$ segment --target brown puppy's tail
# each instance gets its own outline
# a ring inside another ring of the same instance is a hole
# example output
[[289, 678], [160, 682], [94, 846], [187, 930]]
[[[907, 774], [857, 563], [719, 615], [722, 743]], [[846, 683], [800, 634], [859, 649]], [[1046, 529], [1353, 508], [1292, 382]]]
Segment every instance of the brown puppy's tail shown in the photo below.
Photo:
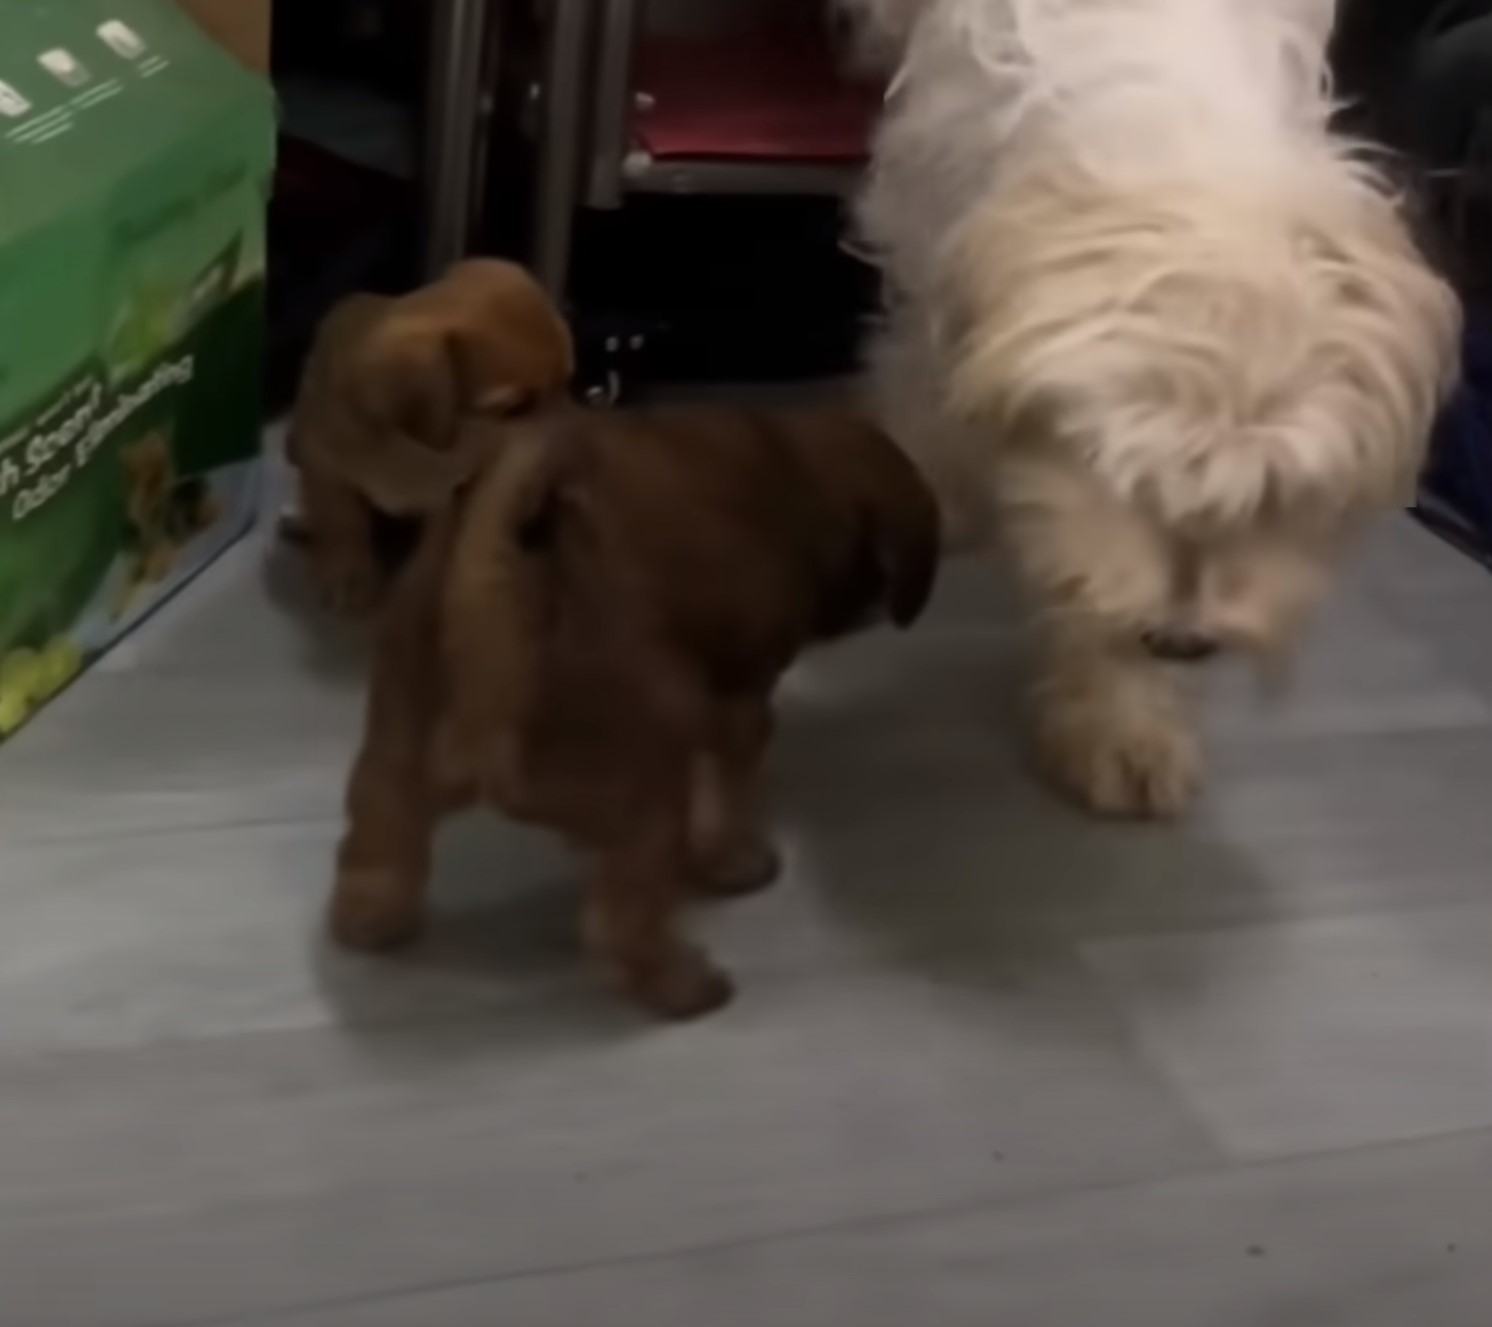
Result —
[[442, 727], [437, 736], [436, 759], [444, 777], [459, 785], [474, 783], [502, 802], [521, 796], [522, 730], [536, 703], [544, 632], [551, 607], [553, 568], [549, 550], [559, 503], [563, 461], [561, 440], [540, 424], [502, 425], [473, 422], [468, 428], [502, 433], [495, 460], [473, 487], [460, 515], [442, 593], [440, 643], [446, 690]]

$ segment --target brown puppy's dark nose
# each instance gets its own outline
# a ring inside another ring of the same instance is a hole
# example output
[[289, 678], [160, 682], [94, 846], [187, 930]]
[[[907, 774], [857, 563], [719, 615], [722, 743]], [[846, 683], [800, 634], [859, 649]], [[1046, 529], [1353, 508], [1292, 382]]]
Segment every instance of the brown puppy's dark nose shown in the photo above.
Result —
[[1216, 639], [1200, 632], [1182, 628], [1161, 628], [1147, 631], [1142, 634], [1141, 641], [1145, 649], [1156, 658], [1167, 662], [1188, 663], [1200, 663], [1209, 660], [1219, 652], [1220, 646]]

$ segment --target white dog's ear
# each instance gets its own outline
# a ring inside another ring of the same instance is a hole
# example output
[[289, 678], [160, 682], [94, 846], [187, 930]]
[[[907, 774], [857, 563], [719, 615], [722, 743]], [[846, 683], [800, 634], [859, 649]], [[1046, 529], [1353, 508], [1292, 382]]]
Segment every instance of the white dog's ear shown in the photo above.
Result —
[[830, 21], [842, 35], [842, 41], [835, 43], [846, 47], [856, 68], [869, 70], [894, 69], [901, 59], [916, 23], [922, 14], [933, 6], [934, 0], [831, 0]]

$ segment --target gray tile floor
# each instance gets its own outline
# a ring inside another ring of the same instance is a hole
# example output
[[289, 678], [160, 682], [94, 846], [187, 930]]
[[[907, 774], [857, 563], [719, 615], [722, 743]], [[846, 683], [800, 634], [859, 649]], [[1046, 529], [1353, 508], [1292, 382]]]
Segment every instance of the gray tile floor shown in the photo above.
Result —
[[1093, 825], [1052, 802], [1024, 776], [1011, 732], [1012, 614], [992, 568], [954, 567], [927, 628], [824, 654], [790, 680], [775, 778], [791, 877], [774, 895], [705, 913], [699, 924], [744, 984], [736, 1007], [694, 1027], [654, 1028], [607, 999], [579, 969], [570, 940], [573, 864], [548, 842], [481, 820], [456, 826], [442, 848], [439, 922], [427, 946], [398, 962], [357, 961], [323, 949], [316, 928], [359, 711], [360, 640], [316, 623], [292, 559], [246, 542], [0, 755], [0, 1323], [5, 1327], [164, 1327], [273, 1323], [301, 1327], [762, 1327], [1110, 1327], [1485, 1327], [1492, 1298], [1492, 580], [1403, 521], [1376, 538], [1322, 626], [1291, 702], [1271, 709], [1240, 683], [1217, 696], [1214, 790], [1192, 823], [1169, 829]]

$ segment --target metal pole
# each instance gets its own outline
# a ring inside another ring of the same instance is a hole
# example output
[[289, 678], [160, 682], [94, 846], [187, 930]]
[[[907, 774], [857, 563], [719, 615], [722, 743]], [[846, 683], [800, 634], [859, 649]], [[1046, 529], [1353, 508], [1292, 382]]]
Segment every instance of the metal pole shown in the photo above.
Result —
[[422, 262], [427, 276], [434, 277], [468, 253], [476, 181], [482, 177], [476, 160], [483, 100], [482, 76], [487, 0], [432, 0], [432, 12], [423, 188], [424, 249]]
[[640, 13], [640, 0], [606, 0], [601, 21], [595, 83], [596, 89], [591, 136], [586, 202], [595, 208], [618, 208], [624, 200], [623, 165], [630, 147], [633, 115], [633, 69]]
[[592, 11], [590, 0], [551, 0], [548, 39], [541, 97], [542, 114], [533, 220], [533, 262], [538, 278], [555, 298], [562, 298], [568, 281], [575, 214], [580, 199], [582, 138], [584, 133], [586, 71]]

